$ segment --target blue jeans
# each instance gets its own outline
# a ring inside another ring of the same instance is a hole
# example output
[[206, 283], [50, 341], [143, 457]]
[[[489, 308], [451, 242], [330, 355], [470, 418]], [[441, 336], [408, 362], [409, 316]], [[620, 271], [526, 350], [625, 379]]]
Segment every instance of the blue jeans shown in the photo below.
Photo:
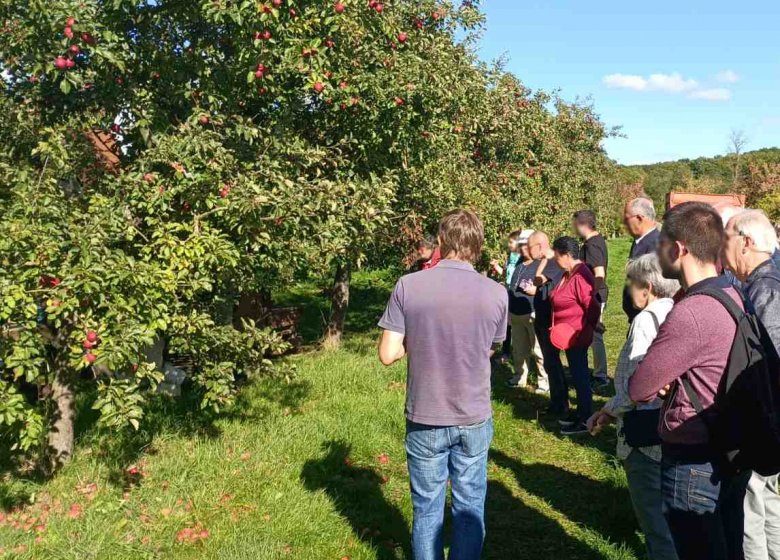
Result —
[[720, 507], [722, 479], [718, 468], [712, 463], [692, 463], [666, 460], [662, 460], [662, 475], [661, 479], [663, 511], [669, 525], [678, 555], [681, 560], [724, 560], [728, 558], [725, 526]]
[[407, 422], [406, 449], [413, 507], [412, 547], [415, 560], [444, 560], [443, 523], [448, 478], [451, 482], [453, 526], [449, 560], [479, 560], [485, 536], [484, 509], [487, 486], [487, 464], [488, 452], [493, 435], [492, 418], [476, 424], [467, 426], [435, 427]]
[[592, 393], [588, 363], [588, 348], [572, 348], [566, 351], [567, 360], [575, 388], [577, 401], [577, 416], [583, 424], [589, 419], [592, 413]]

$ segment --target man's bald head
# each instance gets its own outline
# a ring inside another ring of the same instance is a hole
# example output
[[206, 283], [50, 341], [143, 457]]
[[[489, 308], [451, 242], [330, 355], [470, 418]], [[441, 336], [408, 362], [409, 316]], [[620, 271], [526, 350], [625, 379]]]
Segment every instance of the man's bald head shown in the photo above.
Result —
[[550, 243], [548, 235], [541, 231], [536, 231], [529, 237], [528, 246], [531, 257], [536, 260], [542, 259], [550, 250]]
[[546, 246], [544, 247], [549, 247], [549, 238], [545, 232], [539, 231], [535, 231], [529, 238], [529, 244], [538, 244]]

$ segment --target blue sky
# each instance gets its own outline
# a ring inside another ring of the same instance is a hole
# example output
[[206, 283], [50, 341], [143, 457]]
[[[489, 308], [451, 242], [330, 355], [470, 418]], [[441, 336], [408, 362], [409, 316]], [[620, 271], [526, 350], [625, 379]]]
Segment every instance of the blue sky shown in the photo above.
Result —
[[482, 0], [482, 7], [487, 16], [487, 26], [481, 41], [480, 56], [488, 61], [506, 54], [509, 69], [531, 88], [560, 89], [564, 98], [590, 97], [607, 125], [621, 125], [627, 138], [609, 139], [606, 144], [609, 155], [621, 163], [645, 163], [726, 153], [731, 129], [743, 129], [748, 140], [747, 150], [780, 145], [780, 0], [656, 0], [648, 2], [605, 0]]

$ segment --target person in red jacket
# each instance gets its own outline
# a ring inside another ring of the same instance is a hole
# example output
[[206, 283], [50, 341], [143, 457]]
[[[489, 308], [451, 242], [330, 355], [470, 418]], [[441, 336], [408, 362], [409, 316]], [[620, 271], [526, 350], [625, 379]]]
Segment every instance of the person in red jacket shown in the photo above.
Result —
[[597, 294], [595, 277], [589, 267], [579, 258], [580, 250], [578, 242], [573, 237], [562, 237], [555, 240], [552, 247], [556, 264], [564, 271], [563, 277], [551, 295], [553, 318], [551, 332], [551, 341], [558, 348], [565, 351], [570, 371], [575, 387], [577, 399], [577, 407], [576, 412], [559, 421], [562, 428], [561, 433], [567, 435], [583, 434], [588, 432], [586, 423], [592, 412], [592, 394], [588, 364], [588, 349], [592, 344], [595, 332], [601, 316], [601, 305]]
[[407, 272], [416, 272], [433, 268], [441, 261], [441, 254], [436, 237], [428, 235], [418, 241], [415, 247], [418, 258]]

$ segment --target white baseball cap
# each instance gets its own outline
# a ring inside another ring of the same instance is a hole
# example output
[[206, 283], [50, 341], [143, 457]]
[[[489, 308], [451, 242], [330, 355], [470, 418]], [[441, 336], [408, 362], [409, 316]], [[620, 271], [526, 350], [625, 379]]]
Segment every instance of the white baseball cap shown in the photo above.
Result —
[[535, 230], [529, 229], [522, 230], [518, 239], [518, 245], [527, 245], [530, 237], [535, 233]]

